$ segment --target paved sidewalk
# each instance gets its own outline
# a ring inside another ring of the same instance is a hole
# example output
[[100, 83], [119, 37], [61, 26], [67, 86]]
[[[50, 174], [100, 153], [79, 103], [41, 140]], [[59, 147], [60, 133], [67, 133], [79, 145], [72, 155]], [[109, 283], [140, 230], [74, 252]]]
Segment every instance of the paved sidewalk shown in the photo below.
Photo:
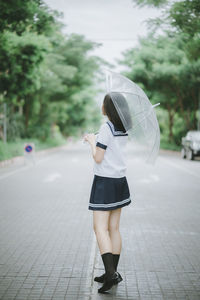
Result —
[[103, 266], [92, 227], [92, 212], [88, 210], [88, 199], [93, 178], [92, 171], [92, 161], [88, 147], [77, 143], [74, 147], [61, 149], [56, 153], [49, 154], [46, 158], [34, 166], [14, 170], [6, 176], [6, 172], [0, 176], [0, 300], [62, 300], [124, 299], [182, 299], [200, 299], [200, 203], [199, 198], [200, 190], [199, 179], [200, 161], [191, 162], [192, 173], [188, 172], [188, 161], [184, 161], [177, 157], [173, 157], [173, 165], [171, 157], [164, 153], [160, 155], [155, 167], [141, 165], [140, 161], [130, 155], [127, 175], [132, 197], [132, 203], [128, 206], [123, 208], [120, 225], [122, 238], [122, 250], [118, 270], [124, 279], [118, 286], [114, 287], [105, 295], [97, 293], [97, 288], [102, 285], [93, 281], [94, 276], [102, 274]]

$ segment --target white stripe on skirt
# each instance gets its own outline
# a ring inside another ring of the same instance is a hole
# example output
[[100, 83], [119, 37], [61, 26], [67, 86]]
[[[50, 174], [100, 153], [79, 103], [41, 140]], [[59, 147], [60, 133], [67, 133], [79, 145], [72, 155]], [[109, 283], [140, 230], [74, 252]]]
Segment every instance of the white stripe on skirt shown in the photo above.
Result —
[[106, 204], [99, 204], [89, 203], [89, 206], [94, 207], [106, 207], [104, 208], [108, 207], [112, 207], [122, 204], [129, 202], [131, 199], [129, 198], [118, 202]]

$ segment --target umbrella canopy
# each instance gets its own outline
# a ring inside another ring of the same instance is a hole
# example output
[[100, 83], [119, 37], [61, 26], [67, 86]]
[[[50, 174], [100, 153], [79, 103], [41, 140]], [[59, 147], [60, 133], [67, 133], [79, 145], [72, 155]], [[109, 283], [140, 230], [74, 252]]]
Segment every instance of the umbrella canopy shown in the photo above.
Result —
[[154, 108], [161, 103], [159, 103], [152, 105], [147, 96], [141, 88], [135, 83], [124, 76], [106, 69], [105, 71], [106, 75], [106, 86], [107, 94], [109, 94], [125, 129], [128, 133], [132, 141], [139, 145], [140, 149], [140, 154], [145, 160], [146, 164], [154, 164], [158, 155], [160, 146], [160, 130], [155, 111]]

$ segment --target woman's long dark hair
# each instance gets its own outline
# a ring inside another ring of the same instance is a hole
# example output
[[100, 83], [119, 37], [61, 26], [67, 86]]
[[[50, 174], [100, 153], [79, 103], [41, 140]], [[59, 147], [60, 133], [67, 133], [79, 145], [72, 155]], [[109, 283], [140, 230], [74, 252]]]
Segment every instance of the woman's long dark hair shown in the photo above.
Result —
[[[104, 110], [110, 121], [112, 122], [116, 129], [117, 129], [124, 132], [124, 133], [127, 131], [124, 126], [115, 107], [115, 106], [113, 103], [111, 94], [106, 94], [103, 102]], [[122, 94], [118, 93], [113, 93], [113, 96], [118, 98], [117, 99], [118, 105], [123, 106], [123, 111], [126, 110], [126, 118], [128, 117], [129, 124], [130, 122], [131, 124], [131, 119], [128, 107], [126, 100]], [[127, 126], [130, 127], [131, 129], [131, 126]]]

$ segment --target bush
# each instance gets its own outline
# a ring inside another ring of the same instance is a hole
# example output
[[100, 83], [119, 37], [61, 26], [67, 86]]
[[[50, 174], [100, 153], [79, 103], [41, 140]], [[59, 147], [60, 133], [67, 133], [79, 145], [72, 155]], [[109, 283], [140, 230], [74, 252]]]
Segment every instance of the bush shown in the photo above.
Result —
[[30, 142], [35, 144], [35, 150], [37, 151], [57, 146], [64, 145], [66, 142], [66, 140], [62, 135], [59, 130], [59, 126], [54, 126], [53, 132], [51, 137], [49, 137], [44, 141], [42, 141], [36, 138], [30, 138], [24, 139], [16, 138], [14, 142], [12, 141], [13, 142], [7, 141], [9, 142], [5, 143], [2, 141], [0, 141], [0, 161], [4, 160], [9, 159], [16, 156], [20, 156], [24, 154], [24, 143], [26, 143]]

